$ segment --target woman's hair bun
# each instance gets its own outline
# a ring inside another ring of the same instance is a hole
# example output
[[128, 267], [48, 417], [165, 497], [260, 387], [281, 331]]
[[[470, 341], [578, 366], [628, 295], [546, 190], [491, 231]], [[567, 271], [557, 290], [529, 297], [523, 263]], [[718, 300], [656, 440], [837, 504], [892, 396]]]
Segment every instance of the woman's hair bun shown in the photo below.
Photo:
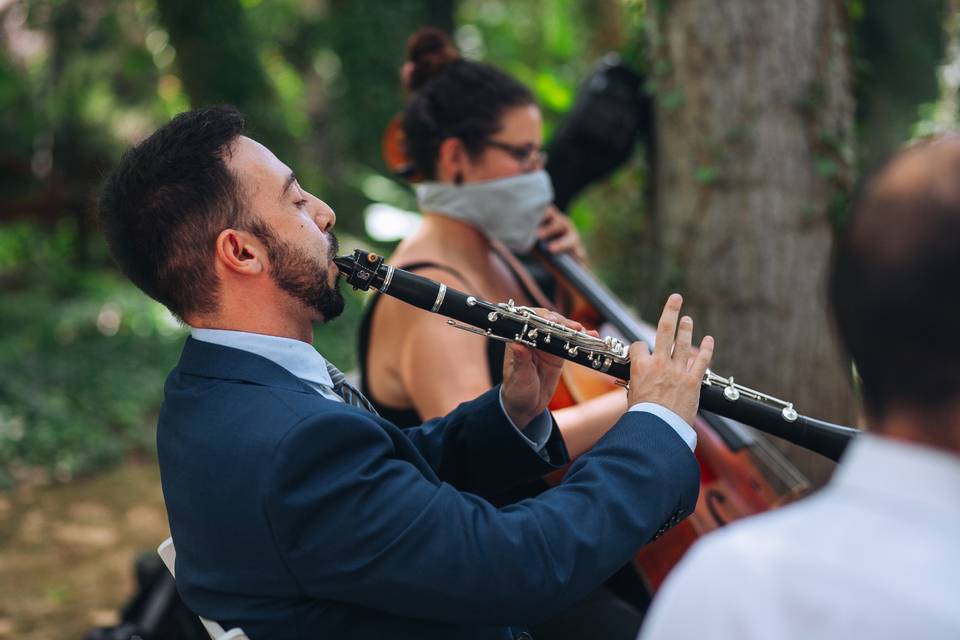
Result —
[[405, 88], [411, 92], [415, 92], [445, 69], [449, 63], [460, 58], [460, 54], [448, 35], [440, 29], [433, 27], [424, 27], [415, 32], [407, 41], [404, 80]]

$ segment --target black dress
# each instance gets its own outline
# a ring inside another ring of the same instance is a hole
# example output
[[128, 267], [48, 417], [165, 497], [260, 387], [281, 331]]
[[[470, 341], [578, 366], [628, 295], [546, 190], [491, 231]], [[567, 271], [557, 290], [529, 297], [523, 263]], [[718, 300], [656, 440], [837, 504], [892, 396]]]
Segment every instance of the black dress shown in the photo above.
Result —
[[[383, 294], [375, 293], [364, 311], [359, 329], [358, 358], [360, 369], [360, 378], [361, 390], [375, 407], [380, 415], [399, 427], [410, 427], [422, 424], [423, 420], [415, 409], [397, 409], [386, 406], [377, 400], [370, 390], [367, 371], [372, 317]], [[504, 343], [496, 340], [488, 340], [486, 350], [489, 374], [494, 386], [502, 382], [502, 371], [504, 356]], [[426, 268], [435, 268], [449, 273], [465, 283], [467, 282], [458, 272], [449, 267], [431, 262], [416, 262], [400, 267], [408, 272]]]

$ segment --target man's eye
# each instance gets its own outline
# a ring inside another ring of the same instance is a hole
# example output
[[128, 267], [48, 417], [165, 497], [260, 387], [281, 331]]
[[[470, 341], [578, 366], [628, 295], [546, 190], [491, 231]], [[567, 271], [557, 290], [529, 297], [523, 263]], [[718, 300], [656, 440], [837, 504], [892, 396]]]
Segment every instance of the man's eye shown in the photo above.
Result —
[[296, 207], [301, 208], [305, 207], [307, 203], [307, 199], [303, 199], [299, 200], [294, 203]]

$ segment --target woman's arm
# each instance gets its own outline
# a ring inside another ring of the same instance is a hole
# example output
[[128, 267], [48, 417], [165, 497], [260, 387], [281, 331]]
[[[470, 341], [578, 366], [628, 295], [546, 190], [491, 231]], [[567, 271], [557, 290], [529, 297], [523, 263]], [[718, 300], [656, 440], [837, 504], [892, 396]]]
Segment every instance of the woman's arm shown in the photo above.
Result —
[[[575, 459], [590, 449], [613, 425], [628, 410], [626, 396], [623, 390], [617, 389], [569, 407], [552, 411], [563, 438], [571, 459]], [[573, 364], [568, 364], [564, 366], [580, 366]]]

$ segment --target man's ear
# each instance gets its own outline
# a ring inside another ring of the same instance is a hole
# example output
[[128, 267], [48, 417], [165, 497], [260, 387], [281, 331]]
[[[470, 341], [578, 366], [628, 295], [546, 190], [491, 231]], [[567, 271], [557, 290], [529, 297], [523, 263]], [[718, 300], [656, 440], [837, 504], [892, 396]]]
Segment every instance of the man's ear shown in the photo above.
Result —
[[263, 271], [267, 263], [266, 250], [262, 243], [252, 233], [229, 228], [222, 231], [217, 237], [215, 250], [216, 260], [223, 268], [241, 275], [257, 275]]
[[442, 182], [459, 183], [470, 168], [470, 159], [465, 146], [459, 138], [450, 137], [443, 140], [438, 150], [437, 171], [437, 179]]

